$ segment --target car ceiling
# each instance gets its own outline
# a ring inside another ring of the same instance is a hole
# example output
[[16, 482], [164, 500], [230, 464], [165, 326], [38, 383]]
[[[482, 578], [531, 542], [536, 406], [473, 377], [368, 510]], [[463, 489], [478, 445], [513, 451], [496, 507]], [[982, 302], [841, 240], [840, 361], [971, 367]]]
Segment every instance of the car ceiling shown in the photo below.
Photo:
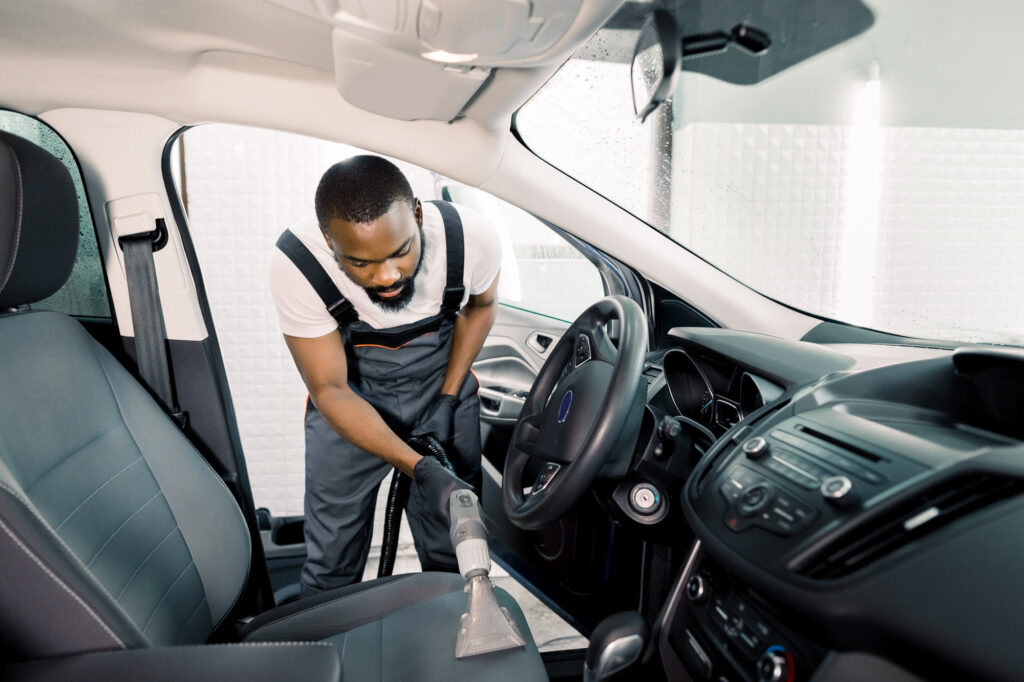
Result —
[[[567, 34], [538, 63], [527, 68], [499, 68], [457, 121], [399, 121], [367, 112], [347, 103], [337, 91], [331, 24], [312, 0], [178, 0], [174, 2], [93, 0], [85, 4], [71, 0], [0, 3], [0, 106], [33, 115], [60, 108], [110, 109], [153, 114], [184, 124], [215, 121], [276, 128], [344, 142], [416, 161], [418, 157], [432, 158], [441, 171], [455, 168], [462, 180], [481, 182], [491, 175], [510, 136], [511, 116], [597, 28], [614, 13], [621, 0], [584, 0]], [[471, 149], [475, 152], [438, 161], [435, 143], [416, 153], [424, 138], [440, 139], [448, 149]]]

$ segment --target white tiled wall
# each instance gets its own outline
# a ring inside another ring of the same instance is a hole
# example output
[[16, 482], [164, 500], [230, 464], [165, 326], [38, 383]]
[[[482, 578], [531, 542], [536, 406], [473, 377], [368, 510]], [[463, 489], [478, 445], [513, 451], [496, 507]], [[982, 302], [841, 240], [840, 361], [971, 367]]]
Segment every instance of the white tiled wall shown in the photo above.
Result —
[[1010, 330], [1024, 344], [1024, 289], [1020, 273], [1024, 257], [1024, 131], [918, 128], [881, 128], [869, 142], [877, 147], [872, 156], [863, 156], [864, 140], [855, 126], [833, 126], [696, 123], [676, 133], [672, 236], [753, 288], [795, 306], [854, 323], [928, 337], [991, 341], [987, 330]]

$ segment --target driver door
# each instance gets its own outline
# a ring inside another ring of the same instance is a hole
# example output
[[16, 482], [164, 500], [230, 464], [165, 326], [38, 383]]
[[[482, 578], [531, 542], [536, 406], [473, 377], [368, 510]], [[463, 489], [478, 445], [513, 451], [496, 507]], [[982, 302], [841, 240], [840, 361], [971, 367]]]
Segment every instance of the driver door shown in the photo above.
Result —
[[639, 579], [634, 580], [636, 553], [625, 538], [617, 538], [607, 515], [587, 496], [571, 512], [550, 527], [540, 531], [523, 531], [510, 522], [502, 505], [502, 477], [509, 440], [526, 397], [546, 359], [574, 319], [593, 302], [610, 293], [623, 293], [623, 277], [608, 266], [609, 258], [546, 223], [479, 190], [457, 185], [446, 185], [441, 193], [444, 198], [472, 208], [491, 220], [502, 234], [504, 253], [499, 290], [500, 303], [496, 322], [472, 368], [480, 384], [481, 420], [484, 472], [481, 499], [490, 539], [492, 556], [509, 572], [578, 629], [587, 633], [614, 603], [621, 603], [622, 608], [634, 608]]

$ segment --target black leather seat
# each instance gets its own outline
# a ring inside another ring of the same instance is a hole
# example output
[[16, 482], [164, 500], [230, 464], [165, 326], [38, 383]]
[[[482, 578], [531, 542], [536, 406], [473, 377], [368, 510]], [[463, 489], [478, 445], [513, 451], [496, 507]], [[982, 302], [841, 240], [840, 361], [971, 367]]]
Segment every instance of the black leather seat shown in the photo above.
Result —
[[[202, 644], [234, 606], [249, 572], [250, 539], [241, 513], [224, 484], [136, 380], [73, 319], [58, 313], [14, 308], [43, 299], [59, 288], [69, 275], [76, 253], [78, 210], [71, 178], [61, 162], [30, 142], [0, 132], [0, 572], [0, 649], [8, 660], [43, 658], [109, 650]], [[344, 680], [547, 679], [532, 639], [527, 648], [456, 661], [453, 656], [460, 615], [465, 607], [464, 581], [457, 575], [429, 573], [393, 577], [324, 594], [258, 615], [242, 633], [246, 642], [328, 642], [338, 652]], [[528, 634], [521, 610], [504, 592], [499, 597]]]

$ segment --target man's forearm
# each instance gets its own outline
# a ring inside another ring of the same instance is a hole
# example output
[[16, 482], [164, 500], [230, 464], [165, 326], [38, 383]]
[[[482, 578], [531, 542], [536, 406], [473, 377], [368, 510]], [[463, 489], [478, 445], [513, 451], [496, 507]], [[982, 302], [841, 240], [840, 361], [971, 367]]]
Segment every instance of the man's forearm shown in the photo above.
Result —
[[350, 390], [333, 387], [320, 389], [312, 399], [318, 410], [332, 427], [349, 442], [394, 466], [411, 477], [413, 469], [420, 456], [399, 438], [385, 422], [375, 408], [365, 400]]
[[479, 353], [493, 325], [496, 315], [497, 303], [493, 302], [487, 305], [464, 307], [455, 323], [452, 346], [447, 370], [441, 392], [450, 395], [457, 395], [476, 357]]

